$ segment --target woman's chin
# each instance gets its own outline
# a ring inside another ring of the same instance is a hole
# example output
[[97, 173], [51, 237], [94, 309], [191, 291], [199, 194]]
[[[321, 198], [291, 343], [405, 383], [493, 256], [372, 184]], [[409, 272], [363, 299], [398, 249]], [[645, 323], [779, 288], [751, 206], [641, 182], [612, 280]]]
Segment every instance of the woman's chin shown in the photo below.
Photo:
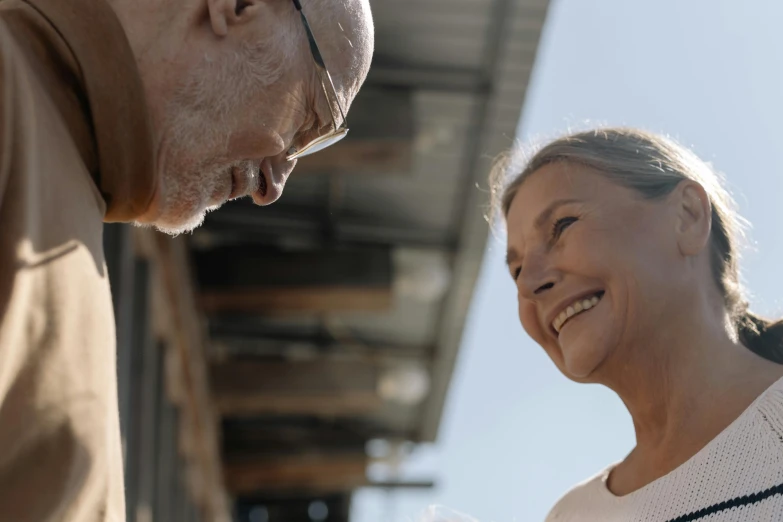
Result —
[[567, 337], [560, 340], [560, 344], [563, 361], [563, 371], [570, 379], [581, 381], [589, 380], [590, 377], [605, 359], [606, 354], [599, 343], [592, 342], [584, 337], [568, 339]]

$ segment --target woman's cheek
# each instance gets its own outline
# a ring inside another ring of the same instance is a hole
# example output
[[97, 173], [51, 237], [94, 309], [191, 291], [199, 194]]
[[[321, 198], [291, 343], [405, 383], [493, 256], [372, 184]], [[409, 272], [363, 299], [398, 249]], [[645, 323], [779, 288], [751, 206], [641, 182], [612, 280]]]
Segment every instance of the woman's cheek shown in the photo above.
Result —
[[540, 344], [542, 344], [545, 337], [545, 333], [542, 328], [538, 319], [538, 315], [535, 305], [521, 298], [519, 300], [519, 315], [521, 324], [528, 335], [534, 340]]
[[527, 334], [538, 344], [542, 347], [549, 357], [558, 368], [562, 370], [563, 361], [561, 352], [558, 343], [553, 338], [549, 336], [549, 332], [540, 323], [535, 305], [526, 302], [520, 299], [519, 308], [519, 314], [522, 325]]

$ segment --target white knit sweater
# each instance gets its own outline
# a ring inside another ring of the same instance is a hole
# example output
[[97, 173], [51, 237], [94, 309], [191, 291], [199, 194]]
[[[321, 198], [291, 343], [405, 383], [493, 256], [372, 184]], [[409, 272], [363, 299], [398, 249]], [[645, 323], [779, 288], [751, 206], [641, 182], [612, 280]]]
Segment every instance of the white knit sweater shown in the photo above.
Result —
[[699, 452], [672, 472], [633, 493], [620, 497], [613, 495], [606, 486], [606, 481], [613, 466], [575, 487], [558, 502], [547, 518], [547, 522], [742, 522], [783, 522], [783, 378], [765, 391], [728, 427]]

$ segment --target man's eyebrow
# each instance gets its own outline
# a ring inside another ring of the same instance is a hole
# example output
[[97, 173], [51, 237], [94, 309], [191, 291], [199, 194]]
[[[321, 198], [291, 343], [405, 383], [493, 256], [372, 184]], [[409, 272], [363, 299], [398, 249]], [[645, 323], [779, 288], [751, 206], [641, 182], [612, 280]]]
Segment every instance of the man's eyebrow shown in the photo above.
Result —
[[518, 255], [515, 249], [511, 248], [509, 248], [506, 255], [506, 265], [510, 266], [518, 257]]

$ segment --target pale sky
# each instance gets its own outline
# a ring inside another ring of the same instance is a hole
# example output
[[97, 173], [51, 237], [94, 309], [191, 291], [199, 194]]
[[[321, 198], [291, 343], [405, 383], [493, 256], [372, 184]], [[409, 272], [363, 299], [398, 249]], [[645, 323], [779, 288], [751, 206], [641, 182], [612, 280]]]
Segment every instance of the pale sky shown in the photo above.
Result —
[[[590, 122], [636, 126], [672, 135], [724, 173], [745, 218], [751, 222], [751, 248], [745, 252], [742, 270], [751, 295], [751, 308], [760, 313], [783, 316], [782, 240], [783, 174], [783, 3], [778, 0], [658, 0], [654, 2], [629, 2], [625, 0], [561, 0], [552, 2], [520, 127], [520, 138], [548, 136]], [[485, 522], [540, 522], [557, 499], [572, 486], [622, 458], [635, 444], [630, 418], [615, 394], [599, 386], [577, 385], [562, 377], [540, 347], [527, 338], [517, 320], [515, 289], [503, 266], [504, 241], [491, 240], [477, 287], [437, 445], [421, 450], [408, 469], [408, 477], [436, 477], [439, 486], [432, 491], [395, 493], [390, 497], [379, 491], [359, 492], [354, 501], [353, 522], [419, 522], [421, 511], [431, 504], [443, 504]]]

